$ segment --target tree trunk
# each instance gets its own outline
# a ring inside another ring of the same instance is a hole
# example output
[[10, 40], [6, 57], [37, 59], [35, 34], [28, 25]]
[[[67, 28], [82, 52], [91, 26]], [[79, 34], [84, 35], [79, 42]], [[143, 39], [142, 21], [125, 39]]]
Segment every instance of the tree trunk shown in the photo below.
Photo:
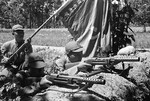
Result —
[[143, 31], [144, 32], [146, 32], [146, 24], [144, 22]]

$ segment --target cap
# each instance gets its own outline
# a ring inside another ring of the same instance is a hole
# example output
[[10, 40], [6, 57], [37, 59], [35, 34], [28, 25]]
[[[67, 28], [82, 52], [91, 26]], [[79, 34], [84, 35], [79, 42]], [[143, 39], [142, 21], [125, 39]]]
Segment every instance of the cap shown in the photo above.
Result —
[[16, 31], [17, 30], [23, 30], [23, 26], [22, 26], [18, 24], [16, 26], [15, 24], [12, 28], [12, 30]]
[[83, 51], [83, 47], [77, 42], [75, 41], [71, 41], [67, 43], [65, 47], [66, 53], [68, 54], [70, 52], [79, 52]]
[[26, 60], [24, 60], [28, 62], [27, 63], [29, 67], [37, 68], [41, 69], [39, 68], [43, 68], [47, 65], [46, 64], [43, 59], [44, 58], [40, 57], [38, 53], [32, 53], [28, 55]]

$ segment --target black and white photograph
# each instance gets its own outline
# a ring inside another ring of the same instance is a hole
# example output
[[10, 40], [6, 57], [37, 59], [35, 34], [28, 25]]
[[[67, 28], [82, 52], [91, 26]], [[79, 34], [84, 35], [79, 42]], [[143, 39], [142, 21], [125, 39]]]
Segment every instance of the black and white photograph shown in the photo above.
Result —
[[0, 101], [149, 101], [150, 99], [150, 20], [150, 0], [0, 0]]

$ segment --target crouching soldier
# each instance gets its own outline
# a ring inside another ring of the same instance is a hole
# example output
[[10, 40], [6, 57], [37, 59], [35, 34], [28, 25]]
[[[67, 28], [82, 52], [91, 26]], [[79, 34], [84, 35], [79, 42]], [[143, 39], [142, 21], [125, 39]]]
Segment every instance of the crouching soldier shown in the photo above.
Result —
[[5, 65], [1, 66], [0, 67], [0, 84], [1, 84], [7, 80], [5, 79], [11, 77], [11, 74], [16, 74], [24, 62], [25, 58], [25, 56], [31, 53], [32, 53], [33, 49], [32, 50], [32, 45], [30, 43], [23, 49], [15, 55], [14, 56], [9, 63], [7, 63], [9, 58], [25, 43], [24, 36], [25, 33], [24, 32], [23, 26], [22, 26], [18, 24], [12, 27], [12, 34], [14, 38], [13, 40], [5, 42], [1, 47], [1, 56], [2, 54], [1, 58], [3, 55], [3, 59], [0, 61], [1, 63], [5, 63]]
[[38, 98], [38, 101], [42, 100], [43, 99], [39, 96], [34, 96], [35, 94], [39, 92], [43, 89], [45, 88], [42, 84], [41, 78], [44, 77], [45, 73], [44, 72], [44, 68], [47, 66], [43, 59], [36, 53], [31, 53], [27, 58], [26, 56], [25, 63], [24, 62], [23, 66], [22, 70], [17, 73], [16, 76], [18, 81], [19, 81], [22, 88], [21, 89], [19, 92], [19, 93], [21, 97], [21, 101], [34, 101], [34, 99]]
[[55, 69], [55, 73], [59, 73], [71, 75], [75, 75], [79, 73], [80, 72], [86, 72], [91, 70], [92, 66], [92, 65], [89, 64], [82, 61], [82, 57], [83, 47], [77, 42], [73, 40], [71, 41], [70, 41], [66, 44], [65, 48], [66, 54], [56, 60], [55, 61], [53, 65], [53, 66]]

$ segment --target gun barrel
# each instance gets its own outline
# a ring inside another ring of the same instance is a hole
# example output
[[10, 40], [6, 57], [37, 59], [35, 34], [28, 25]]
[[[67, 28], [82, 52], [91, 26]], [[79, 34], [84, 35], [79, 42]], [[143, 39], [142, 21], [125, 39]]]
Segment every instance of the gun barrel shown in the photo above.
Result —
[[92, 58], [84, 61], [84, 62], [92, 64], [93, 64], [97, 65], [95, 64], [100, 65], [105, 65], [109, 63], [111, 61], [121, 61], [119, 62], [123, 61], [133, 62], [136, 61], [134, 62], [139, 61], [140, 61], [140, 57], [130, 56], [116, 56], [114, 57], [99, 58]]
[[97, 59], [93, 58], [95, 59], [91, 58], [93, 59], [86, 60], [83, 62], [93, 65], [107, 65], [109, 61], [107, 59], [103, 59], [99, 58], [101, 59]]
[[113, 58], [116, 60], [121, 61], [135, 62], [133, 61], [137, 62], [135, 61], [140, 61], [140, 57], [130, 56], [117, 56]]

